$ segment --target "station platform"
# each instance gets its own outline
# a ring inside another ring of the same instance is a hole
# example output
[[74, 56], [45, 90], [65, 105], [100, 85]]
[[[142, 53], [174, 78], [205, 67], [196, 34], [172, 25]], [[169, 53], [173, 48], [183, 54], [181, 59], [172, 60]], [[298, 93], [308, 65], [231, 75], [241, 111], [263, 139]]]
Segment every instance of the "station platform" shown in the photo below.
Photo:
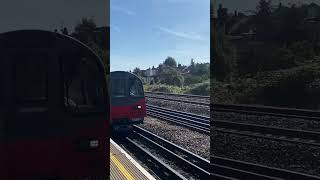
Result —
[[111, 139], [110, 140], [110, 180], [155, 180], [155, 178], [149, 173], [137, 162], [124, 150], [117, 144]]

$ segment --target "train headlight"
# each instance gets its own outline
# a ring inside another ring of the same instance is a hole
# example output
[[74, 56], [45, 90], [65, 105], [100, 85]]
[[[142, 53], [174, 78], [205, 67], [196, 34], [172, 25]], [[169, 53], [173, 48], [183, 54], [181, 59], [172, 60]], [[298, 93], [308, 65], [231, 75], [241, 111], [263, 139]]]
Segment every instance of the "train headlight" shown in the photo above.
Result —
[[99, 145], [99, 141], [97, 140], [90, 140], [89, 144], [90, 148], [97, 148]]
[[137, 109], [141, 109], [142, 108], [139, 104], [137, 107]]

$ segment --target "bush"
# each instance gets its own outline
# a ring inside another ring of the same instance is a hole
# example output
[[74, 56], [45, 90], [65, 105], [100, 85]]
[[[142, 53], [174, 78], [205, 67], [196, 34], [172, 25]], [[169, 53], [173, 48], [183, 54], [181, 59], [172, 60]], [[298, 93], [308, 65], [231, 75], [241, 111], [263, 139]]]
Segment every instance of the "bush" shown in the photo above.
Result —
[[296, 59], [295, 55], [292, 50], [285, 47], [278, 47], [278, 45], [259, 45], [261, 46], [253, 47], [250, 50], [241, 54], [239, 59], [237, 63], [237, 68], [240, 75], [251, 74], [255, 74], [259, 72], [271, 71], [291, 68], [297, 66]]
[[296, 42], [294, 43], [289, 47], [294, 54], [298, 62], [303, 62], [307, 60], [309, 60], [315, 56], [315, 51], [313, 46], [312, 43], [311, 43], [307, 41], [302, 41], [300, 42]]
[[152, 85], [144, 85], [144, 90], [146, 91], [157, 92], [174, 93], [184, 93], [190, 88], [188, 87], [182, 87], [184, 88], [175, 86], [160, 84], [154, 84]]
[[210, 88], [210, 83], [208, 82], [203, 82], [205, 83], [200, 83], [195, 85], [192, 87], [191, 88], [191, 89], [186, 92], [189, 94], [202, 95], [209, 96]]
[[203, 81], [202, 77], [198, 76], [189, 75], [185, 76], [184, 85], [188, 85], [186, 86], [193, 84], [201, 83]]
[[260, 89], [258, 96], [260, 102], [267, 105], [278, 106], [292, 107], [299, 108], [315, 108], [318, 106], [320, 98], [320, 91], [318, 91], [318, 83], [317, 79], [320, 79], [320, 64], [311, 64], [303, 66], [286, 70], [270, 72], [261, 74], [256, 78], [261, 80], [259, 89]]
[[169, 69], [164, 69], [159, 75], [160, 79], [160, 83], [170, 85], [180, 86], [179, 87], [183, 86], [184, 80], [184, 78], [176, 69], [172, 68], [167, 68]]

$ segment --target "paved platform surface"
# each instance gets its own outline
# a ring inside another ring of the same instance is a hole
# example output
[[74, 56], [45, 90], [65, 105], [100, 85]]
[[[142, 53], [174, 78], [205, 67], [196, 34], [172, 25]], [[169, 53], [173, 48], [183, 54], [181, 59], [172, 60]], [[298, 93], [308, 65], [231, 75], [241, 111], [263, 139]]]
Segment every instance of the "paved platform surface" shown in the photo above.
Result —
[[137, 162], [124, 150], [117, 144], [111, 139], [110, 140], [110, 180], [154, 180], [156, 179], [152, 176]]

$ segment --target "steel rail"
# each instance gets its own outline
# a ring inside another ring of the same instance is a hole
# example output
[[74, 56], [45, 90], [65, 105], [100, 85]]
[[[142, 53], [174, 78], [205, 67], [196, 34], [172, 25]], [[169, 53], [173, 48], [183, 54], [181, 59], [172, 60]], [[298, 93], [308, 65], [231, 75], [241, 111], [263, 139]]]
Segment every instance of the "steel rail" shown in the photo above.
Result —
[[[320, 121], [320, 111], [303, 109], [287, 108], [268, 106], [256, 105], [230, 104], [213, 103], [211, 106], [212, 110], [216, 112], [228, 112], [241, 113], [258, 115], [269, 116], [273, 116], [289, 118], [298, 118], [302, 119]], [[205, 99], [209, 100], [209, 96], [203, 96], [184, 94], [162, 93], [147, 92], [145, 97], [150, 98], [159, 99], [167, 101], [174, 101], [184, 103], [188, 103], [203, 106], [210, 106], [210, 103], [201, 101], [201, 100]], [[198, 98], [200, 100], [177, 99], [172, 97]], [[165, 97], [157, 97], [157, 95], [168, 96], [172, 96], [171, 98]]]
[[294, 143], [300, 143], [308, 145], [316, 146], [320, 146], [320, 132], [301, 130], [284, 128], [272, 127], [268, 126], [251, 124], [247, 123], [240, 123], [231, 121], [221, 120], [212, 120], [212, 126], [210, 126], [210, 118], [206, 116], [203, 116], [184, 112], [172, 110], [165, 108], [151, 105], [147, 105], [147, 114], [154, 117], [184, 126], [206, 134], [210, 134], [210, 127], [212, 127], [212, 130], [221, 132], [234, 134], [239, 135], [259, 138], [263, 138], [272, 140], [279, 141]]

